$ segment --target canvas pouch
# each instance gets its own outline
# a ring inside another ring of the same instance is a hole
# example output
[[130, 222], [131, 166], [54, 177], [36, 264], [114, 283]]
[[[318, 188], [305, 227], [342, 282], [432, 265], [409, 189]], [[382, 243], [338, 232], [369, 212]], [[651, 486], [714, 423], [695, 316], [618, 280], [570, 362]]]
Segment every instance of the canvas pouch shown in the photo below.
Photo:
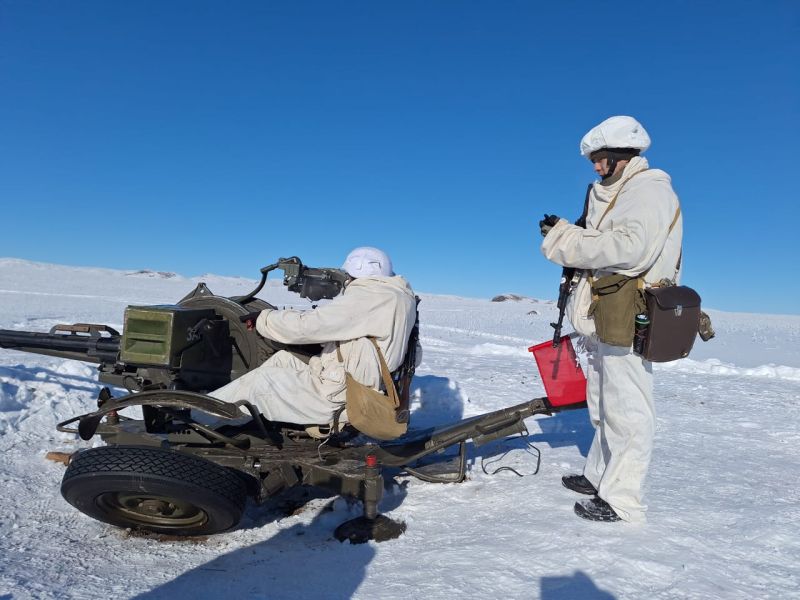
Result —
[[616, 274], [611, 274], [591, 281], [592, 295], [593, 299], [588, 312], [589, 316], [593, 317], [597, 336], [604, 343], [615, 346], [630, 347], [633, 341], [635, 316], [646, 308], [639, 285], [639, 278]]
[[[401, 404], [394, 384], [382, 353], [375, 340], [370, 338], [376, 349], [380, 363], [383, 382], [387, 392], [386, 394], [358, 382], [351, 374], [346, 372], [346, 381], [345, 402], [348, 422], [359, 431], [371, 437], [381, 440], [391, 440], [399, 437], [407, 432], [407, 423], [397, 422], [397, 410]], [[339, 360], [343, 362], [340, 351]]]

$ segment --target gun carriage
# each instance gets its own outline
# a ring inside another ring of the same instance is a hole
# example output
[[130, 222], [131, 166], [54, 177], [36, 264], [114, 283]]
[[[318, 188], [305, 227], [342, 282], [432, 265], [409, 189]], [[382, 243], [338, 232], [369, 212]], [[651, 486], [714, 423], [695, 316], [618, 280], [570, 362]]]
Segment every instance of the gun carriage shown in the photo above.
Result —
[[[295, 485], [312, 485], [362, 501], [363, 516], [344, 523], [336, 530], [337, 539], [358, 542], [396, 538], [406, 527], [377, 513], [384, 484], [382, 469], [393, 468], [432, 482], [458, 482], [465, 478], [467, 441], [477, 445], [525, 432], [524, 418], [573, 407], [553, 405], [544, 397], [440, 427], [410, 431], [400, 439], [380, 442], [368, 439], [350, 426], [326, 433], [324, 442], [304, 425], [270, 422], [247, 400], [228, 404], [205, 394], [258, 367], [280, 348], [306, 359], [321, 350], [318, 346], [283, 346], [248, 331], [242, 317], [272, 306], [257, 297], [271, 271], [281, 269], [285, 287], [312, 301], [335, 298], [345, 286], [349, 276], [340, 269], [307, 267], [295, 256], [262, 268], [260, 284], [247, 296], [217, 297], [202, 283], [174, 305], [128, 306], [122, 333], [102, 324], [57, 325], [49, 333], [0, 330], [0, 347], [96, 363], [100, 382], [128, 392], [116, 397], [107, 386], [99, 391], [96, 411], [59, 423], [58, 431], [76, 433], [85, 441], [98, 435], [106, 445], [79, 451], [71, 457], [60, 488], [67, 502], [93, 518], [113, 525], [175, 535], [215, 534], [238, 525], [248, 497], [259, 503]], [[418, 332], [418, 321], [412, 332], [404, 362], [392, 376], [402, 403], [395, 414], [399, 422], [407, 422]], [[459, 451], [446, 470], [436, 463], [423, 465], [453, 446]], [[142, 418], [125, 416], [123, 410], [140, 406]]]

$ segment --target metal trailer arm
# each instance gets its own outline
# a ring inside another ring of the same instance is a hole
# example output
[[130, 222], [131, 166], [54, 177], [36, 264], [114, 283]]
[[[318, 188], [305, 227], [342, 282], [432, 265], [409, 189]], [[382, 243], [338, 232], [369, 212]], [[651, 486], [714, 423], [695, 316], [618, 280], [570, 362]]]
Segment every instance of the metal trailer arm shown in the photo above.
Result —
[[523, 432], [525, 428], [523, 420], [536, 414], [551, 414], [563, 409], [551, 406], [544, 396], [510, 407], [466, 419], [450, 425], [421, 432], [413, 439], [400, 443], [389, 443], [379, 446], [376, 453], [381, 464], [387, 466], [405, 466], [425, 456], [435, 453], [448, 447], [471, 439], [477, 447], [491, 441]]

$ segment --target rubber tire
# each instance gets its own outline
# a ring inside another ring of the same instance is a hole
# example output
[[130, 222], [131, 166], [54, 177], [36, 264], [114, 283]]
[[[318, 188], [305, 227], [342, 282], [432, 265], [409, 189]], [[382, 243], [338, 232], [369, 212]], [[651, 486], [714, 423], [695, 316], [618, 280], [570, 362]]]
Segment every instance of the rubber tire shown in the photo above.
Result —
[[[207, 535], [221, 532], [236, 526], [240, 521], [246, 502], [247, 493], [245, 481], [233, 471], [199, 457], [159, 448], [134, 446], [106, 446], [79, 452], [72, 458], [62, 480], [61, 493], [70, 504], [87, 515], [100, 521], [125, 528], [132, 528], [180, 536]], [[135, 503], [139, 499], [157, 506], [179, 507], [178, 513], [185, 508], [183, 518], [173, 518], [172, 514], [156, 516], [140, 509], [142, 502], [132, 509], [124, 503]]]

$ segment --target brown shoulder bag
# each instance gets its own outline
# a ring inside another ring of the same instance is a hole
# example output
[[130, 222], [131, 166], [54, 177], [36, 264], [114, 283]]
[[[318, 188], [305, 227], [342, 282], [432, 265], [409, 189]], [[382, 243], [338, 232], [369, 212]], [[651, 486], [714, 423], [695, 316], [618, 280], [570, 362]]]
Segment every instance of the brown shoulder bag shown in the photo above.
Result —
[[[407, 432], [407, 423], [398, 423], [396, 417], [396, 411], [400, 406], [400, 400], [383, 355], [375, 339], [369, 338], [375, 347], [380, 363], [382, 380], [387, 393], [386, 394], [358, 382], [350, 373], [346, 371], [346, 393], [345, 400], [347, 416], [349, 423], [362, 433], [379, 440], [391, 440], [399, 437]], [[337, 344], [338, 361], [343, 362], [342, 356]]]
[[643, 346], [642, 358], [654, 362], [666, 362], [687, 357], [692, 349], [699, 328], [701, 316], [701, 298], [695, 290], [687, 286], [674, 286], [651, 287], [644, 290], [644, 295], [647, 306], [647, 313], [650, 320]]

